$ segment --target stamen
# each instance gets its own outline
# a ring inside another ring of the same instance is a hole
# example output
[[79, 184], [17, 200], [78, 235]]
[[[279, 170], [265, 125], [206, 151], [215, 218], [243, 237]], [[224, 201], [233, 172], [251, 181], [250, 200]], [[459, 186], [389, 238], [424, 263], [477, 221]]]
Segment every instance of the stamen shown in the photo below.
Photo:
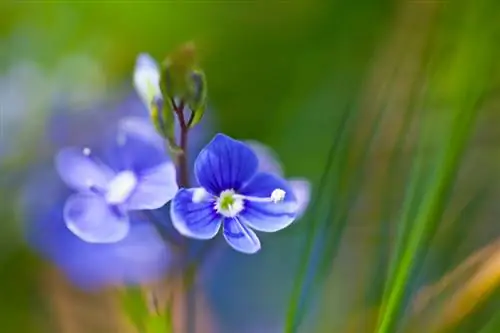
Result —
[[284, 190], [278, 188], [274, 190], [273, 191], [270, 197], [262, 197], [248, 196], [236, 194], [233, 197], [254, 202], [269, 203], [277, 203], [283, 201], [285, 197], [286, 193]]
[[84, 147], [82, 151], [82, 153], [86, 156], [90, 156], [91, 152], [91, 149], [87, 147]]

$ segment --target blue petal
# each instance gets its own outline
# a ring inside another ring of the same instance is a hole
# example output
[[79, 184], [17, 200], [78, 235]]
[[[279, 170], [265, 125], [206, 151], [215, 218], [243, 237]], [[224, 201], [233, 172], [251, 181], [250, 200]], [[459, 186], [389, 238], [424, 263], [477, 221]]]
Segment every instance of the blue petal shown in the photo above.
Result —
[[[62, 180], [71, 188], [78, 191], [83, 191], [88, 190], [93, 187], [100, 189], [104, 189], [113, 176], [113, 172], [106, 166], [94, 160], [92, 156], [87, 156], [84, 152], [84, 148], [72, 148], [64, 148], [56, 155], [55, 162], [56, 169]], [[91, 150], [87, 151], [92, 154]]]
[[136, 188], [126, 203], [126, 207], [131, 210], [154, 209], [160, 208], [173, 198], [178, 190], [175, 167], [172, 162], [165, 162], [155, 167], [150, 169], [143, 173], [140, 177]]
[[245, 201], [245, 209], [241, 212], [239, 216], [245, 224], [256, 230], [266, 232], [274, 232], [283, 229], [292, 223], [296, 217], [298, 206], [296, 198], [290, 185], [284, 180], [275, 175], [264, 173], [258, 173], [251, 181], [240, 193], [244, 195], [258, 197], [270, 197], [272, 192], [276, 189], [281, 189], [286, 192], [284, 200], [278, 203], [268, 202], [259, 202]]
[[292, 178], [287, 180], [297, 200], [298, 207], [297, 214], [297, 219], [303, 215], [309, 204], [311, 193], [311, 185], [309, 181], [305, 179], [296, 178]]
[[121, 120], [119, 123], [115, 138], [109, 148], [110, 163], [116, 170], [130, 170], [140, 175], [143, 172], [147, 172], [148, 169], [153, 168], [169, 160], [163, 141], [152, 125], [148, 120], [138, 117], [128, 117]]
[[69, 197], [64, 207], [64, 218], [66, 225], [72, 232], [83, 240], [90, 243], [111, 243], [119, 241], [125, 237], [129, 230], [129, 224], [128, 217], [113, 207], [108, 205], [102, 196], [91, 193], [78, 193]]
[[193, 195], [196, 189], [181, 189], [172, 200], [170, 213], [173, 226], [181, 234], [185, 236], [197, 239], [210, 239], [214, 237], [220, 228], [221, 222], [221, 217], [216, 212], [214, 208], [215, 203], [213, 197], [208, 197], [199, 202], [193, 202]]
[[259, 162], [258, 171], [261, 172], [269, 173], [281, 176], [283, 175], [283, 170], [279, 162], [277, 155], [273, 150], [261, 143], [253, 140], [249, 140], [245, 142], [253, 150], [257, 157]]
[[254, 232], [242, 223], [236, 218], [225, 218], [223, 225], [223, 233], [224, 237], [230, 246], [236, 250], [243, 253], [251, 254], [255, 253], [260, 250], [261, 246], [260, 241]]
[[212, 140], [199, 154], [195, 162], [195, 174], [200, 185], [205, 188], [214, 195], [219, 195], [222, 191], [230, 189], [238, 191], [256, 173], [258, 165], [257, 158], [251, 149], [245, 144], [222, 134], [217, 134]]

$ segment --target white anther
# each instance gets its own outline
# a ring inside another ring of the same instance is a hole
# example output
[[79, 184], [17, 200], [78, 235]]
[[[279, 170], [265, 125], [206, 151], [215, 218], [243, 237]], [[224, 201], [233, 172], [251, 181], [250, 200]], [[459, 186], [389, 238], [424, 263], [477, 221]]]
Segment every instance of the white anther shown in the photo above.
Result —
[[286, 193], [284, 190], [278, 188], [273, 191], [271, 195], [271, 200], [275, 203], [279, 202], [283, 200], [284, 200]]
[[277, 203], [281, 201], [285, 198], [286, 192], [283, 190], [278, 188], [278, 189], [273, 190], [270, 197], [260, 197], [250, 196], [235, 194], [234, 197], [236, 198], [254, 202], [269, 203]]
[[82, 151], [85, 156], [89, 156], [91, 153], [91, 149], [87, 147], [84, 147]]

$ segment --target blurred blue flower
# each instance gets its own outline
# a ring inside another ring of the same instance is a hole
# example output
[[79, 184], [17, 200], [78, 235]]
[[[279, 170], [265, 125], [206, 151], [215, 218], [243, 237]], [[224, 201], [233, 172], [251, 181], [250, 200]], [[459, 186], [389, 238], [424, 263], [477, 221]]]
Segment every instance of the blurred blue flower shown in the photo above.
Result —
[[224, 238], [235, 250], [245, 253], [255, 253], [261, 248], [260, 242], [252, 229], [265, 232], [274, 232], [282, 229], [292, 223], [296, 216], [297, 208], [297, 202], [292, 190], [284, 180], [273, 174], [258, 172], [258, 159], [254, 152], [245, 144], [222, 134], [217, 134], [214, 138], [199, 154], [195, 163], [195, 175], [201, 187], [185, 189], [181, 189], [174, 198], [171, 205], [171, 217], [174, 227], [184, 236], [199, 239], [210, 239], [216, 236], [222, 224]]
[[[63, 213], [65, 204], [71, 192], [58, 175], [50, 158], [60, 148], [67, 145], [87, 147], [101, 157], [101, 161], [87, 160], [90, 164], [96, 163], [100, 167], [103, 163], [116, 171], [125, 170], [127, 166], [137, 170], [148, 170], [150, 166], [170, 163], [164, 154], [160, 154], [160, 149], [157, 142], [158, 136], [149, 122], [145, 108], [135, 94], [116, 107], [112, 108], [97, 108], [78, 113], [57, 112], [48, 121], [48, 135], [43, 153], [47, 156], [33, 165], [23, 190], [22, 205], [27, 236], [29, 243], [46, 258], [54, 262], [74, 284], [86, 289], [97, 289], [113, 285], [146, 283], [161, 278], [172, 265], [172, 252], [159, 233], [154, 225], [137, 211], [129, 212], [129, 229], [124, 238], [114, 243], [90, 243], [83, 240], [68, 229], [65, 223]], [[67, 174], [67, 169], [63, 172], [66, 181], [77, 187], [84, 184], [84, 179], [75, 178], [77, 172]], [[87, 159], [88, 156], [76, 154], [72, 157]], [[83, 172], [100, 177], [100, 173], [95, 174]], [[147, 151], [143, 151], [138, 147], [144, 147]], [[137, 118], [128, 118], [132, 115]]]
[[93, 243], [106, 243], [119, 241], [127, 235], [130, 226], [127, 211], [132, 210], [156, 209], [163, 206], [174, 196], [178, 189], [174, 164], [169, 160], [163, 146], [161, 138], [157, 135], [146, 120], [136, 117], [121, 119], [115, 140], [117, 144], [112, 153], [115, 158], [109, 159], [109, 163], [104, 163], [95, 156], [89, 147], [79, 148], [74, 147], [62, 149], [56, 156], [56, 168], [63, 181], [76, 192], [67, 199], [64, 209], [64, 219], [68, 228], [83, 240]]
[[[248, 140], [244, 142], [253, 150], [257, 157], [259, 162], [258, 171], [269, 173], [282, 177], [284, 173], [276, 154], [268, 147], [256, 141]], [[311, 184], [306, 178], [288, 178], [287, 180], [297, 200], [298, 208], [296, 220], [298, 220], [305, 212], [309, 204], [311, 193]]]

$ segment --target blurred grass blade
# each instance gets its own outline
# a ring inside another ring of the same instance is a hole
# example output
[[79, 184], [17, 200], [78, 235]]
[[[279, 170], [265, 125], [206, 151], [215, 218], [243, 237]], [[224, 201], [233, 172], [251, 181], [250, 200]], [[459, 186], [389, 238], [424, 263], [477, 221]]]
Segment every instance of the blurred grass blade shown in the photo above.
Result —
[[[410, 278], [418, 271], [427, 251], [427, 247], [436, 230], [447, 201], [447, 195], [453, 184], [462, 155], [474, 126], [476, 117], [485, 88], [492, 60], [489, 50], [491, 28], [483, 26], [485, 10], [492, 10], [485, 5], [493, 3], [489, 0], [471, 2], [454, 2], [451, 7], [455, 6], [467, 13], [465, 22], [459, 28], [455, 28], [452, 32], [458, 32], [457, 49], [442, 60], [446, 63], [432, 74], [426, 101], [430, 109], [445, 105], [453, 119], [449, 134], [449, 138], [442, 149], [442, 153], [437, 161], [434, 174], [423, 197], [417, 196], [416, 188], [422, 180], [421, 166], [428, 162], [420, 152], [411, 185], [407, 193], [405, 207], [400, 224], [400, 231], [385, 291], [377, 328], [378, 333], [394, 332], [397, 326], [399, 313], [405, 306], [403, 299], [408, 287]], [[430, 135], [434, 124], [425, 120], [422, 129], [422, 141], [428, 141], [426, 135]], [[455, 12], [451, 11], [449, 23], [456, 24], [454, 16]]]
[[[312, 299], [329, 269], [335, 255], [334, 251], [328, 252], [325, 242], [333, 241], [329, 237], [325, 237], [328, 233], [335, 238], [332, 246], [337, 247], [346, 223], [346, 214], [340, 212], [341, 208], [348, 212], [347, 206], [343, 208], [342, 204], [352, 200], [352, 192], [348, 187], [353, 184], [353, 178], [356, 172], [344, 174], [352, 161], [347, 159], [352, 155], [351, 147], [356, 133], [355, 127], [359, 122], [360, 105], [358, 101], [374, 51], [376, 43], [385, 30], [391, 16], [394, 3], [390, 1], [376, 4], [370, 1], [364, 1], [356, 7], [348, 6], [342, 2], [334, 3], [338, 17], [344, 28], [349, 26], [356, 31], [362, 27], [366, 28], [376, 26], [377, 30], [367, 29], [368, 33], [363, 35], [367, 42], [362, 44], [364, 52], [355, 52], [362, 57], [352, 57], [349, 49], [338, 48], [339, 66], [333, 74], [333, 79], [339, 83], [335, 85], [336, 93], [341, 102], [337, 101], [335, 110], [342, 110], [333, 121], [335, 130], [325, 167], [319, 183], [319, 187], [314, 197], [313, 207], [309, 210], [315, 215], [311, 219], [311, 224], [307, 230], [305, 249], [299, 261], [299, 269], [295, 279], [286, 317], [284, 332], [290, 333], [296, 332], [304, 317]], [[336, 37], [341, 44], [344, 40], [342, 30], [338, 30]], [[358, 14], [360, 6], [364, 6], [364, 12], [369, 14], [368, 18]], [[346, 68], [356, 68], [355, 72], [349, 70], [346, 74]]]
[[[301, 300], [307, 285], [310, 268], [310, 261], [311, 257], [315, 252], [315, 241], [319, 233], [321, 226], [316, 223], [307, 229], [305, 249], [300, 260], [300, 267], [294, 285], [286, 317], [285, 329], [284, 332], [290, 333], [295, 332], [300, 320]], [[338, 128], [334, 132], [334, 139], [326, 158], [325, 167], [323, 172], [316, 192], [314, 198], [318, 198], [323, 196], [325, 190], [325, 186], [329, 183], [328, 180], [335, 157], [335, 153], [342, 136], [344, 126], [348, 119], [349, 113], [347, 110], [343, 112]], [[319, 201], [316, 199], [312, 205], [311, 210], [316, 215], [319, 208]]]
[[500, 312], [497, 312], [486, 324], [478, 333], [496, 333], [500, 331]]

